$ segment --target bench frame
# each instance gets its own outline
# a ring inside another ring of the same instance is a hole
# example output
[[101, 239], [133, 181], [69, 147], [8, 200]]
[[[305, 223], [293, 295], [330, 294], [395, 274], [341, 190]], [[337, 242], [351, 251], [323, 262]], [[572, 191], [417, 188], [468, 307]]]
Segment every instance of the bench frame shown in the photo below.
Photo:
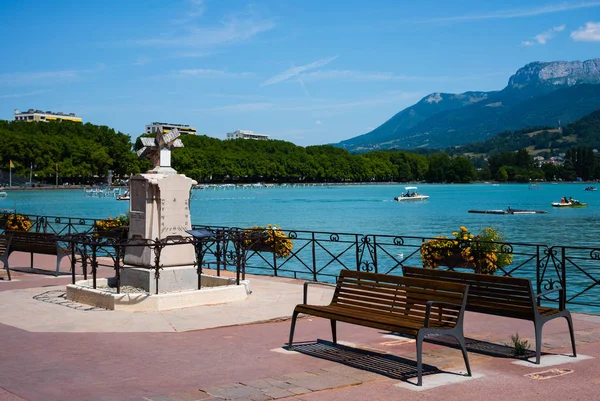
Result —
[[471, 374], [463, 331], [463, 319], [468, 293], [468, 285], [363, 272], [341, 270], [331, 303], [327, 305], [307, 305], [307, 286], [315, 282], [305, 282], [304, 287], [304, 303], [296, 306], [292, 315], [288, 349], [292, 351], [294, 334], [297, 318], [300, 313], [326, 318], [330, 320], [333, 343], [337, 343], [337, 321], [406, 334], [416, 338], [417, 368], [417, 385], [422, 386], [422, 342], [428, 335], [445, 334], [455, 337], [460, 345], [468, 376]]
[[11, 281], [11, 277], [8, 260], [9, 258], [9, 253], [11, 238], [9, 235], [4, 234], [0, 234], [0, 261], [2, 261], [5, 269], [7, 271], [8, 281]]
[[[470, 285], [470, 295], [467, 301], [466, 310], [481, 313], [532, 321], [534, 325], [536, 348], [536, 364], [540, 363], [541, 354], [543, 325], [552, 319], [564, 317], [567, 321], [573, 353], [573, 357], [577, 357], [572, 318], [570, 313], [564, 306], [564, 289], [556, 288], [535, 295], [532, 283], [528, 278], [518, 278], [507, 276], [498, 276], [473, 273], [415, 267], [403, 266], [404, 277], [410, 277], [446, 281], [455, 283], [460, 282]], [[559, 291], [559, 308], [550, 308], [537, 306], [540, 298], [556, 291]], [[490, 295], [483, 294], [486, 290], [490, 291]]]
[[67, 248], [61, 246], [58, 236], [53, 233], [23, 231], [5, 230], [4, 234], [10, 238], [9, 245], [5, 253], [6, 257], [2, 259], [5, 263], [5, 268], [9, 271], [8, 259], [11, 253], [16, 251], [30, 253], [30, 263], [32, 269], [33, 267], [34, 257], [34, 253], [52, 255], [56, 255], [57, 257], [55, 276], [59, 275], [61, 261], [65, 257], [70, 257], [71, 251]]

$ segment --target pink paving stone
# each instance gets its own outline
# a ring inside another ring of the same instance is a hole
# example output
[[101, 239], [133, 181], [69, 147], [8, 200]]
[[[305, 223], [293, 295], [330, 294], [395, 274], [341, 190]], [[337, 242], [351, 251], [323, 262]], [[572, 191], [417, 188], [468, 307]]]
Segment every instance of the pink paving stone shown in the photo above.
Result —
[[[181, 332], [49, 332], [26, 331], [3, 323], [0, 313], [0, 336], [3, 340], [0, 358], [0, 401], [109, 400], [154, 400], [163, 395], [182, 396], [188, 392], [221, 386], [236, 391], [236, 383], [308, 378], [310, 373], [327, 372], [332, 375], [316, 374], [322, 378], [312, 383], [313, 389], [324, 388], [317, 392], [313, 391], [290, 398], [305, 400], [387, 400], [394, 399], [415, 400], [508, 400], [521, 399], [550, 401], [571, 399], [596, 400], [600, 383], [600, 317], [591, 315], [574, 315], [574, 321], [579, 353], [594, 357], [587, 360], [569, 360], [556, 368], [571, 369], [573, 373], [544, 380], [534, 380], [525, 375], [551, 369], [514, 365], [515, 359], [480, 355], [470, 351], [473, 372], [482, 373], [483, 377], [417, 392], [395, 386], [400, 381], [327, 360], [297, 353], [286, 354], [270, 351], [285, 346], [289, 332], [289, 321], [266, 323]], [[533, 325], [528, 322], [469, 313], [466, 318], [465, 336], [502, 345], [516, 332], [525, 339], [533, 338]], [[385, 332], [339, 323], [338, 338], [357, 347], [398, 356], [414, 362], [414, 343], [391, 344]], [[13, 277], [19, 280], [12, 283], [0, 282], [0, 292], [34, 288], [43, 292], [46, 286], [67, 285], [71, 276], [57, 278], [26, 273], [16, 273]], [[464, 369], [459, 351], [440, 345], [425, 343], [424, 362], [442, 369], [449, 367]], [[544, 342], [552, 347], [542, 349], [547, 354], [570, 354], [566, 324], [562, 319], [548, 323], [544, 328]], [[319, 339], [331, 341], [329, 323], [322, 319], [300, 319], [296, 331], [296, 342], [313, 342]], [[36, 256], [36, 263], [47, 263], [38, 266], [52, 271], [52, 257]], [[13, 254], [10, 262], [27, 266], [29, 255]], [[67, 308], [57, 305], [52, 308], [53, 319], [60, 321]], [[20, 304], [8, 302], [0, 307], [19, 311]], [[293, 393], [301, 393], [307, 388], [301, 386], [284, 389]], [[40, 316], [23, 314], [22, 319], [35, 321]], [[111, 276], [111, 268], [102, 268], [100, 275]], [[436, 376], [426, 375], [423, 382]], [[202, 313], [198, 312], [196, 319], [202, 319]]]

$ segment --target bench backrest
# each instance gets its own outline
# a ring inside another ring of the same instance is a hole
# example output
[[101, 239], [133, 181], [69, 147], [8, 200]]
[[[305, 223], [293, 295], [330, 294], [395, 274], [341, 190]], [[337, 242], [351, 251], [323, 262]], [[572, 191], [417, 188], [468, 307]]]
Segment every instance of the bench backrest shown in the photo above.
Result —
[[57, 244], [57, 237], [55, 233], [32, 232], [7, 230], [6, 229], [5, 234], [11, 237], [10, 250], [13, 251], [17, 251], [50, 254], [56, 254], [58, 249]]
[[415, 267], [403, 266], [404, 277], [410, 277], [468, 284], [469, 288], [466, 310], [470, 311], [529, 320], [534, 319], [537, 307], [531, 281], [526, 278], [518, 278], [506, 276], [497, 276], [465, 272], [461, 272]]
[[446, 325], [452, 327], [462, 318], [468, 286], [460, 283], [441, 282], [432, 280], [344, 270], [341, 270], [331, 305], [341, 305], [356, 309], [357, 314], [381, 313], [413, 318], [417, 320], [425, 320], [427, 301], [449, 302], [457, 306], [435, 306], [431, 308], [431, 318], [435, 318], [438, 325]]

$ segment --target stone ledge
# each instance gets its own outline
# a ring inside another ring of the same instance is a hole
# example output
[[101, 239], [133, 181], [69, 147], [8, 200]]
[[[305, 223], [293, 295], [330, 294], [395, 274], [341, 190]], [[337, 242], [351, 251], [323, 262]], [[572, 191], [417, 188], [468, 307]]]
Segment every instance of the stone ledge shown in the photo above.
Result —
[[[91, 280], [83, 280], [67, 285], [66, 296], [68, 300], [111, 310], [118, 310], [132, 312], [140, 312], [163, 311], [198, 306], [206, 306], [245, 300], [251, 292], [249, 280], [240, 281], [240, 285], [230, 285], [232, 279], [213, 276], [209, 276], [211, 280], [219, 279], [224, 281], [224, 285], [208, 287], [200, 290], [190, 290], [160, 294], [138, 293], [117, 294], [109, 290], [93, 289]], [[97, 279], [97, 286], [108, 286], [109, 279]]]

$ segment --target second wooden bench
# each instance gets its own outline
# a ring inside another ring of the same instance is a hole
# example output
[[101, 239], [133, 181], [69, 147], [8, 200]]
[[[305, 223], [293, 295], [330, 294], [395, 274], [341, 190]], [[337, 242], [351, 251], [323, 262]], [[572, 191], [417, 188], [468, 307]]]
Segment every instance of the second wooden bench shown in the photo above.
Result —
[[534, 326], [536, 345], [536, 364], [540, 363], [542, 340], [542, 330], [545, 323], [553, 319], [563, 317], [567, 320], [574, 358], [577, 355], [571, 313], [561, 304], [558, 308], [539, 306], [537, 302], [539, 298], [555, 291], [559, 291], [559, 299], [563, 299], [562, 288], [557, 288], [535, 295], [531, 281], [526, 278], [518, 278], [506, 276], [499, 276], [414, 267], [403, 266], [404, 277], [438, 280], [446, 282], [468, 284], [470, 288], [466, 310], [481, 313], [532, 321]]

